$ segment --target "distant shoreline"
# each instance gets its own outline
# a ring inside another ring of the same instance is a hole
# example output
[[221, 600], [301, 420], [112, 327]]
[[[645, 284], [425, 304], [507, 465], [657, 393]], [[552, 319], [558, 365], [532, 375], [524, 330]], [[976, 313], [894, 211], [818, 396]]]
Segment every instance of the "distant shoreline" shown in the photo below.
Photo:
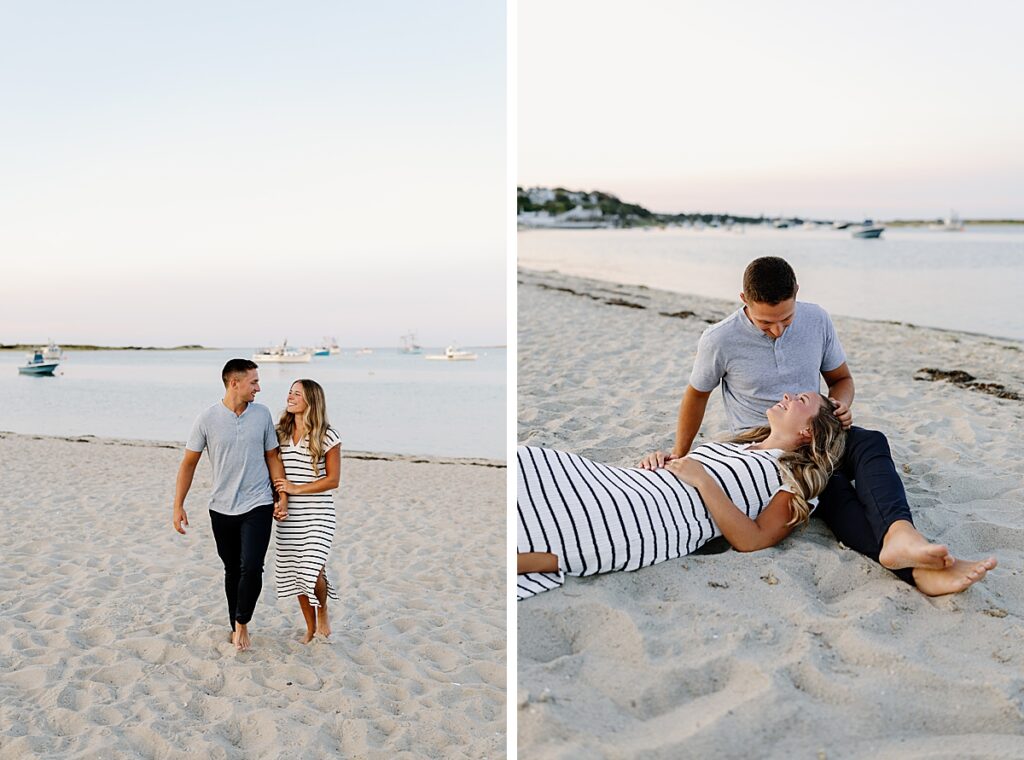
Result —
[[[345, 459], [353, 459], [369, 461], [398, 462], [417, 464], [469, 466], [502, 469], [507, 468], [507, 463], [502, 459], [478, 456], [455, 456], [431, 454], [416, 454], [376, 451], [346, 450], [343, 455]], [[85, 443], [110, 446], [173, 449], [178, 450], [185, 446], [185, 441], [172, 441], [145, 439], [137, 439], [87, 434], [69, 435], [30, 433], [4, 430], [0, 430], [0, 440], [9, 438], [25, 440], [43, 440], [73, 443]]]
[[[137, 346], [108, 346], [65, 344], [61, 346], [62, 350], [87, 351], [101, 351], [105, 350], [128, 351], [173, 351], [196, 350], [220, 350], [215, 348], [211, 348], [200, 345], [186, 345], [173, 347]], [[0, 344], [0, 351], [34, 351], [43, 344], [35, 343], [33, 344]]]

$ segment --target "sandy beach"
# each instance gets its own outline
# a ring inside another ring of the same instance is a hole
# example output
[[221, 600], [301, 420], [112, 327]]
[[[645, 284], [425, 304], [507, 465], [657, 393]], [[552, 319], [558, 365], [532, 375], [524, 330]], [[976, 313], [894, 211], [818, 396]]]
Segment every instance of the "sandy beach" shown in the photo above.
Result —
[[[635, 572], [567, 579], [564, 587], [518, 604], [518, 746], [521, 756], [536, 758], [790, 757], [795, 758], [1007, 758], [1024, 756], [1024, 458], [1018, 454], [1024, 422], [1024, 344], [1005, 339], [833, 316], [856, 382], [854, 423], [886, 432], [920, 531], [966, 559], [995, 555], [1000, 565], [980, 584], [959, 595], [928, 599], [870, 560], [839, 546], [826, 527], [816, 519], [773, 548], [747, 555], [731, 551], [686, 557]], [[518, 290], [518, 442], [569, 450], [611, 464], [632, 467], [645, 452], [671, 448], [679, 402], [701, 332], [740, 304], [521, 269]], [[726, 429], [719, 392], [713, 394], [701, 433], [710, 438]]]
[[295, 598], [277, 600], [273, 585], [274, 547], [268, 553], [263, 592], [252, 623], [253, 651], [238, 654], [229, 642], [222, 566], [216, 554], [206, 506], [210, 485], [209, 459], [204, 455], [186, 505], [191, 523], [187, 537], [170, 527], [174, 481], [183, 445], [82, 438], [68, 439], [0, 433], [0, 460], [4, 465], [0, 546], [0, 757], [120, 758], [499, 757], [505, 756], [506, 644], [504, 511], [506, 469], [503, 463], [345, 452], [337, 497], [338, 530], [327, 569], [341, 596], [332, 606], [332, 639], [301, 645], [302, 619]]

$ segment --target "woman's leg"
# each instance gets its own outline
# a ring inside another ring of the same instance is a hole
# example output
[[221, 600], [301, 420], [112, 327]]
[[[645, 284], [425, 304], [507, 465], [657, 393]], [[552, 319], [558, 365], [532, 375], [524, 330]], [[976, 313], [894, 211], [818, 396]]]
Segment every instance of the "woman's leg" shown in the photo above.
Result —
[[299, 593], [298, 597], [299, 603], [306, 625], [306, 633], [301, 643], [307, 644], [313, 639], [316, 631], [317, 621], [315, 608], [311, 605], [307, 596]]
[[316, 633], [324, 636], [325, 638], [330, 636], [331, 630], [327, 607], [328, 590], [323, 567], [321, 568], [314, 588], [314, 592], [319, 603], [319, 606], [316, 611]]
[[519, 553], [517, 556], [517, 574], [532, 573], [536, 572], [545, 573], [558, 573], [558, 559], [556, 555], [550, 553], [532, 552], [527, 553]]

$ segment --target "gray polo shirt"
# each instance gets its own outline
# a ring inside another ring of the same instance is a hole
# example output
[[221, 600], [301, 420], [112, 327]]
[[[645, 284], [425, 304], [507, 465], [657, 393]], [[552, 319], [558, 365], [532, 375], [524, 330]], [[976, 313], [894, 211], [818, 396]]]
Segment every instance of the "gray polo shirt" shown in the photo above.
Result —
[[847, 360], [828, 313], [819, 306], [811, 303], [797, 302], [793, 321], [778, 339], [774, 339], [755, 326], [741, 308], [723, 320], [706, 329], [701, 336], [689, 384], [698, 391], [709, 392], [721, 384], [724, 407], [730, 429], [734, 432], [768, 424], [765, 410], [779, 401], [784, 393], [819, 392], [821, 388], [821, 373], [834, 370]]
[[209, 504], [210, 510], [227, 515], [243, 514], [259, 506], [273, 503], [273, 493], [264, 453], [279, 446], [271, 414], [268, 407], [251, 402], [239, 416], [219, 402], [200, 413], [194, 424], [185, 448], [196, 453], [207, 449], [213, 468], [213, 487]]

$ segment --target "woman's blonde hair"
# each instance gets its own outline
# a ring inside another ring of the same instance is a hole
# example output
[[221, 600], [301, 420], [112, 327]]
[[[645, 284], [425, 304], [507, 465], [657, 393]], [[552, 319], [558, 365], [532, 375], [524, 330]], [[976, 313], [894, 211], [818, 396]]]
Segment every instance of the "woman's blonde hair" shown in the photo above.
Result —
[[[324, 443], [329, 425], [327, 417], [324, 391], [318, 383], [310, 379], [299, 379], [294, 382], [300, 384], [303, 390], [303, 395], [308, 406], [305, 416], [308, 438], [308, 448], [314, 475], [319, 477], [319, 462], [324, 454]], [[283, 445], [291, 443], [295, 427], [295, 415], [285, 409], [280, 418], [276, 428], [279, 443]]]
[[[820, 495], [843, 456], [846, 440], [846, 433], [834, 412], [834, 407], [827, 397], [819, 394], [822, 404], [819, 412], [811, 421], [811, 440], [794, 451], [784, 452], [778, 460], [784, 486], [792, 490], [791, 507], [794, 515], [787, 525], [792, 526], [809, 521], [811, 508], [808, 501]], [[771, 431], [769, 425], [746, 431], [728, 440], [738, 443], [755, 443], [765, 440]]]

